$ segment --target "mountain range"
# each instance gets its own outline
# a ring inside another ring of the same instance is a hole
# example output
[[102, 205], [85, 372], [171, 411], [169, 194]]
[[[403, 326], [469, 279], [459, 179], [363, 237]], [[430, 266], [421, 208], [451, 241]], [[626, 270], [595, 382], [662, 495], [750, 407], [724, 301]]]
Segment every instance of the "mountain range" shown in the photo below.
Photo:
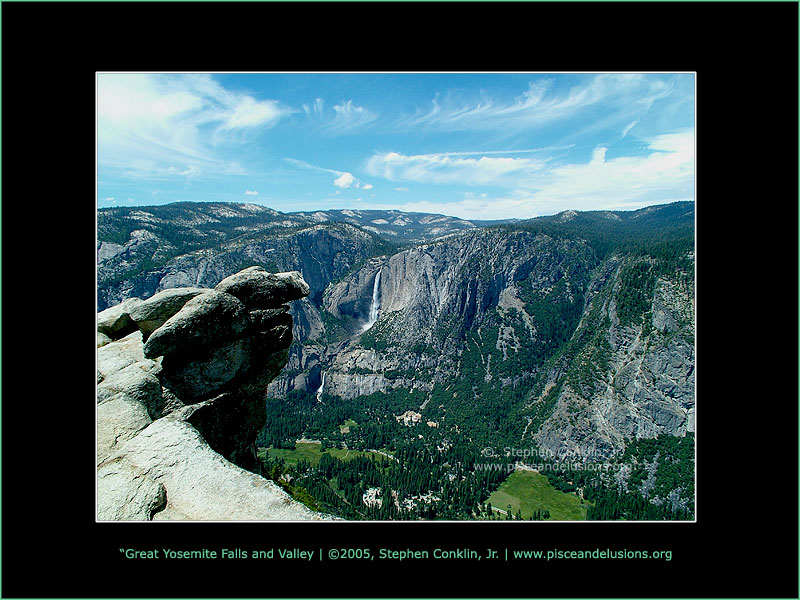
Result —
[[[452, 459], [430, 474], [431, 482], [391, 487], [396, 508], [423, 517], [475, 518], [500, 479], [479, 476], [480, 464], [536, 455], [538, 463], [585, 465], [576, 471], [542, 470], [551, 485], [588, 503], [590, 518], [692, 519], [694, 504], [694, 203], [682, 202], [630, 211], [565, 212], [523, 221], [474, 222], [441, 215], [374, 210], [341, 210], [283, 213], [255, 204], [192, 203], [98, 210], [98, 312], [130, 298], [148, 298], [166, 289], [185, 287], [210, 288], [240, 270], [255, 266], [270, 272], [299, 271], [310, 289], [308, 296], [292, 303], [293, 335], [286, 366], [268, 386], [267, 420], [258, 442], [262, 448], [297, 448], [297, 441], [396, 457], [411, 450], [433, 462], [454, 453], [467, 467], [451, 473]], [[376, 517], [368, 510], [352, 509], [367, 485], [348, 491], [337, 476], [325, 477], [310, 467], [307, 473], [293, 472], [294, 484], [315, 498], [315, 506], [346, 518]], [[444, 477], [468, 487], [479, 479], [470, 493], [442, 484]], [[372, 494], [389, 498], [385, 480]]]

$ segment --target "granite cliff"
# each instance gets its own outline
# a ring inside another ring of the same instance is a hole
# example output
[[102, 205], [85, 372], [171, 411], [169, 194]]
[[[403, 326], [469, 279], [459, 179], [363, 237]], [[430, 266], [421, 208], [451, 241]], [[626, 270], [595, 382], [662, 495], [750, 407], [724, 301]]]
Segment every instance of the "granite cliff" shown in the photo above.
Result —
[[97, 392], [97, 520], [300, 520], [320, 518], [260, 475], [254, 442], [265, 421], [265, 389], [284, 366], [292, 336], [292, 322], [287, 303], [308, 296], [309, 287], [298, 272], [272, 274], [257, 265], [223, 279], [213, 288], [183, 287], [164, 290], [145, 300], [131, 299], [98, 313]]

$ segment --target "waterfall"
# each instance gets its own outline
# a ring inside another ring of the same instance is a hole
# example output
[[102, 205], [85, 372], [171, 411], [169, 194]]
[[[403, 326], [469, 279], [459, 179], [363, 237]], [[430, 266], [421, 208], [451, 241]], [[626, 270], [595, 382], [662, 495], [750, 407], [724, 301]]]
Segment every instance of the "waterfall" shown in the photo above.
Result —
[[381, 271], [379, 270], [376, 275], [373, 287], [372, 301], [370, 310], [369, 319], [370, 326], [377, 320], [380, 307], [380, 291]]
[[316, 396], [317, 402], [321, 402], [321, 395], [322, 395], [325, 383], [326, 371], [323, 371], [322, 374], [321, 380], [321, 384], [316, 393]]
[[372, 300], [368, 320], [364, 327], [364, 331], [368, 330], [378, 319], [380, 308], [380, 291], [381, 271], [379, 270], [376, 275], [373, 287]]

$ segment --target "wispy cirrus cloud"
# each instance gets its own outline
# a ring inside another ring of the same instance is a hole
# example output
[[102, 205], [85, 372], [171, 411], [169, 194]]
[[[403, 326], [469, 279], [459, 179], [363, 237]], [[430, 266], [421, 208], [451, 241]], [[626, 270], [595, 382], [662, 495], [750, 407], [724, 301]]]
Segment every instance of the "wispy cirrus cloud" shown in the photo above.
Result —
[[302, 109], [306, 116], [317, 122], [322, 132], [341, 134], [357, 130], [377, 120], [377, 114], [363, 106], [356, 105], [352, 99], [343, 101], [328, 108], [324, 99], [317, 97], [313, 103], [303, 103]]
[[600, 107], [605, 112], [617, 112], [622, 120], [628, 115], [648, 110], [655, 101], [670, 94], [672, 87], [668, 82], [637, 74], [598, 74], [587, 80], [565, 89], [556, 85], [553, 78], [538, 79], [530, 82], [527, 90], [511, 101], [499, 101], [484, 96], [478, 101], [470, 101], [450, 94], [434, 98], [428, 111], [419, 111], [402, 123], [407, 127], [419, 127], [443, 131], [483, 130], [505, 128], [535, 127], [569, 119], [590, 108]]
[[324, 112], [324, 108], [325, 104], [323, 98], [316, 98], [314, 104], [303, 104], [302, 107], [307, 116], [312, 116], [321, 117]]
[[538, 153], [549, 151], [555, 151], [566, 150], [574, 147], [574, 144], [565, 144], [565, 145], [526, 149], [498, 150], [451, 151], [438, 153], [434, 155], [443, 156], [470, 156], [479, 155], [483, 156]]
[[348, 100], [333, 106], [335, 117], [332, 123], [328, 124], [329, 129], [342, 131], [340, 130], [351, 129], [361, 127], [374, 121], [377, 119], [377, 115], [371, 111], [362, 106], [357, 106], [353, 104], [352, 100]]
[[233, 136], [240, 144], [243, 135], [272, 126], [293, 111], [274, 100], [258, 100], [244, 93], [226, 90], [208, 75], [166, 75], [133, 73], [101, 74], [97, 75], [97, 135], [99, 167], [123, 169], [126, 177], [168, 177], [242, 173], [242, 167], [229, 157], [221, 155], [217, 147]]
[[473, 185], [502, 185], [503, 182], [543, 169], [547, 159], [498, 157], [484, 153], [478, 158], [464, 158], [479, 153], [467, 152], [457, 152], [415, 155], [406, 155], [394, 152], [374, 154], [366, 163], [366, 171], [374, 176], [379, 176], [392, 181], [412, 181], [420, 183], [456, 184]]
[[623, 129], [621, 137], [624, 139], [633, 127], [634, 127], [638, 124], [638, 120], [639, 119], [635, 120], [629, 124]]

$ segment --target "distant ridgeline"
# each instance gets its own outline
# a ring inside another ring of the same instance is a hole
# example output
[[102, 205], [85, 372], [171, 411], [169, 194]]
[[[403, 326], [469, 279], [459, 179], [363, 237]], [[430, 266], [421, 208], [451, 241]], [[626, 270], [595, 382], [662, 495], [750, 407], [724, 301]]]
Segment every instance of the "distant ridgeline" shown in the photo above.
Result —
[[[308, 297], [292, 303], [293, 337], [286, 366], [268, 387], [266, 424], [257, 439], [261, 459], [274, 480], [308, 506], [350, 519], [428, 519], [551, 518], [568, 513], [591, 519], [692, 519], [694, 505], [694, 203], [683, 202], [631, 211], [567, 212], [525, 221], [489, 225], [436, 215], [387, 211], [327, 211], [283, 214], [260, 206], [211, 203], [101, 210], [98, 214], [98, 308], [174, 287], [212, 287], [240, 269], [258, 264], [270, 272], [299, 271], [311, 289]], [[491, 506], [499, 487], [516, 467], [539, 470], [552, 488], [552, 499], [564, 493], [564, 506], [583, 505], [580, 511], [519, 501], [518, 507]]]

